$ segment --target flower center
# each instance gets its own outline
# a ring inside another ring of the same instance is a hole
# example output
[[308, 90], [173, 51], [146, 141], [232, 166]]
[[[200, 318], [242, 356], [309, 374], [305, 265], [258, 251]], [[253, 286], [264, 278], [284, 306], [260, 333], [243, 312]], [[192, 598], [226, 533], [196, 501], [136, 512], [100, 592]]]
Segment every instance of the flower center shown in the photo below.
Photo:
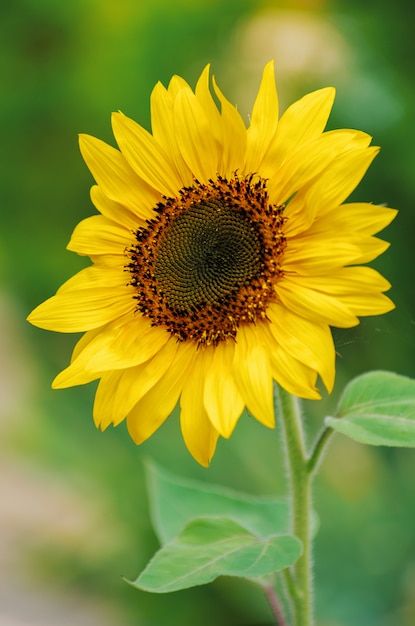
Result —
[[177, 216], [170, 228], [161, 238], [154, 265], [154, 274], [167, 305], [175, 311], [184, 313], [198, 310], [202, 307], [220, 305], [237, 290], [249, 281], [260, 270], [261, 246], [261, 237], [242, 212], [238, 212], [225, 205], [217, 197], [199, 203]]
[[132, 276], [131, 284], [136, 288], [137, 309], [151, 320], [153, 325], [161, 326], [181, 341], [194, 340], [200, 345], [214, 345], [230, 337], [235, 338], [239, 325], [265, 318], [268, 303], [274, 296], [274, 284], [281, 275], [280, 260], [286, 243], [281, 228], [284, 222], [283, 208], [269, 204], [265, 181], [257, 177], [239, 178], [235, 175], [231, 180], [220, 177], [206, 185], [195, 182], [194, 186], [182, 189], [178, 198], [165, 198], [155, 208], [155, 217], [136, 232], [136, 243], [127, 251], [130, 261], [127, 266]]

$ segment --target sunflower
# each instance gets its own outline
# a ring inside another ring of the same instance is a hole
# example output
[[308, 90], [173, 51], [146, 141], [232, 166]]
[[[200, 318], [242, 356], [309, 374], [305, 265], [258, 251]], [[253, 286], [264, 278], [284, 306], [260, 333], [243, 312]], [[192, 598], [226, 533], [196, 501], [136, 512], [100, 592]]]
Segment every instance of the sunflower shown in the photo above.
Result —
[[75, 229], [67, 249], [90, 257], [93, 264], [66, 281], [55, 295], [32, 311], [28, 321], [42, 328], [62, 332], [85, 332], [74, 349], [71, 364], [54, 379], [53, 388], [63, 388], [100, 379], [94, 403], [94, 421], [102, 429], [126, 420], [129, 432], [136, 444], [148, 439], [180, 402], [180, 424], [186, 446], [197, 461], [206, 467], [213, 455], [219, 435], [229, 438], [244, 408], [267, 427], [274, 427], [273, 380], [295, 396], [318, 400], [317, 377], [330, 393], [335, 378], [335, 353], [330, 326], [345, 328], [359, 324], [358, 316], [384, 314], [395, 306], [384, 293], [391, 285], [373, 268], [362, 266], [384, 252], [389, 244], [373, 236], [393, 220], [395, 210], [366, 203], [344, 203], [365, 173], [380, 148], [370, 146], [371, 136], [352, 129], [323, 132], [334, 100], [333, 87], [311, 92], [288, 108], [279, 120], [273, 62], [266, 65], [247, 129], [240, 114], [212, 79], [214, 98], [210, 87], [209, 67], [204, 68], [194, 92], [182, 78], [174, 75], [167, 89], [159, 82], [151, 94], [151, 133], [118, 111], [111, 119], [118, 150], [87, 134], [80, 137], [80, 150], [97, 184], [91, 188], [91, 199], [100, 214], [83, 220]]

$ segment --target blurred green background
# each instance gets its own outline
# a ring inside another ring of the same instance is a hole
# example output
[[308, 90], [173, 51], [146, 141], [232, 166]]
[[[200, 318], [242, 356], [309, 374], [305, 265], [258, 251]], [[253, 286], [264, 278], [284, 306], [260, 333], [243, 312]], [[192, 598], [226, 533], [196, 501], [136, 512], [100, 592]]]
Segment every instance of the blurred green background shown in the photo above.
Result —
[[[76, 338], [37, 330], [24, 322], [28, 312], [87, 262], [64, 249], [76, 222], [94, 212], [88, 198], [92, 179], [78, 152], [77, 132], [86, 132], [112, 143], [109, 112], [120, 109], [149, 128], [149, 95], [155, 83], [178, 72], [192, 84], [209, 61], [221, 87], [247, 120], [265, 62], [274, 57], [282, 108], [308, 91], [328, 85], [337, 86], [337, 98], [329, 127], [355, 127], [369, 132], [383, 149], [353, 198], [398, 207], [401, 214], [385, 235], [393, 247], [374, 264], [392, 282], [396, 310], [384, 317], [363, 320], [359, 328], [335, 332], [339, 371], [333, 397], [309, 404], [311, 433], [317, 429], [324, 411], [329, 412], [345, 382], [358, 373], [379, 367], [414, 376], [415, 326], [413, 276], [415, 171], [414, 7], [410, 0], [379, 1], [341, 0], [300, 0], [289, 2], [265, 0], [91, 0], [18, 0], [0, 5], [2, 227], [0, 235], [0, 438], [0, 626], [183, 626], [249, 626], [271, 624], [271, 616], [259, 590], [247, 583], [225, 577], [206, 587], [161, 596], [142, 593], [128, 586], [120, 576], [134, 579], [157, 547], [148, 514], [142, 460], [148, 455], [176, 473], [258, 494], [281, 494], [284, 490], [284, 471], [278, 451], [278, 429], [270, 431], [244, 415], [230, 441], [221, 441], [209, 471], [198, 466], [184, 448], [176, 415], [148, 442], [136, 448], [123, 425], [100, 434], [91, 423], [94, 385], [52, 392], [49, 382], [67, 363]], [[315, 552], [317, 622], [319, 626], [414, 626], [415, 614], [415, 451], [366, 448], [338, 436], [327, 454], [316, 487], [316, 506], [322, 519]]]

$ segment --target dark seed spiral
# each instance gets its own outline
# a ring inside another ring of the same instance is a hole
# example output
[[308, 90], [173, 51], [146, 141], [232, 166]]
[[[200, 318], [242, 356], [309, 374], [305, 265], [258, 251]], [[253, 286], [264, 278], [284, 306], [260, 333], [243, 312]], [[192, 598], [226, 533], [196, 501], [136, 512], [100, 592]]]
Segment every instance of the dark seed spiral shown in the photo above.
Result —
[[225, 303], [225, 299], [244, 285], [259, 272], [261, 263], [261, 236], [257, 228], [253, 227], [243, 212], [230, 209], [216, 198], [197, 204], [177, 216], [171, 226], [161, 238], [154, 264], [154, 275], [167, 305], [174, 311], [191, 313], [207, 305], [217, 306]]

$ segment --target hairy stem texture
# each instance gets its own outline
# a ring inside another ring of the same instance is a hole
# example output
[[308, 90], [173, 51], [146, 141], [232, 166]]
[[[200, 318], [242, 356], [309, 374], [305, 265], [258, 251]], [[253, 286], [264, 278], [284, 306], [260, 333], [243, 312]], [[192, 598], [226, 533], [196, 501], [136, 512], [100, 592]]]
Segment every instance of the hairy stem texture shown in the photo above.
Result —
[[294, 582], [294, 588], [291, 592], [294, 611], [294, 626], [313, 626], [312, 561], [311, 516], [312, 503], [311, 496], [311, 473], [308, 466], [299, 401], [296, 397], [292, 396], [280, 388], [276, 386], [276, 408], [282, 423], [290, 488], [292, 524], [292, 533], [303, 542], [303, 554], [293, 566], [292, 571]]

